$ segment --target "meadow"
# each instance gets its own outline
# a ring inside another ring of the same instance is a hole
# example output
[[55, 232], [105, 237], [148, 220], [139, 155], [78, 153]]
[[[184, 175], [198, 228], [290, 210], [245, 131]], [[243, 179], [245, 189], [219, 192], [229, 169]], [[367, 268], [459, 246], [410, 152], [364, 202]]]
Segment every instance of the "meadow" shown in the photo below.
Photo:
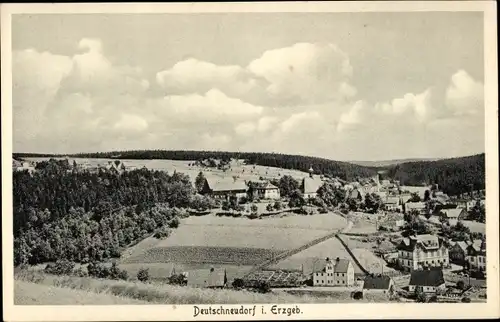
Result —
[[[298, 170], [294, 170], [255, 165], [245, 165], [242, 160], [233, 160], [231, 163], [231, 168], [225, 171], [214, 168], [203, 167], [194, 165], [194, 161], [167, 160], [163, 159], [144, 160], [136, 159], [131, 160], [123, 159], [119, 159], [127, 166], [132, 166], [138, 168], [146, 167], [151, 170], [166, 171], [170, 173], [177, 171], [188, 175], [193, 181], [201, 170], [207, 178], [213, 177], [218, 178], [237, 176], [242, 180], [257, 180], [261, 177], [278, 179], [282, 176], [289, 175], [300, 181], [309, 174]], [[87, 163], [93, 166], [104, 165], [113, 159], [89, 158], [68, 158], [71, 164], [74, 160], [78, 164], [83, 163]], [[46, 157], [35, 158], [25, 158], [28, 160], [37, 162], [51, 159]]]
[[88, 290], [82, 290], [58, 287], [51, 285], [43, 285], [22, 281], [16, 280], [14, 284], [14, 304], [17, 305], [111, 305], [144, 304], [148, 304], [147, 302], [135, 299], [118, 296], [111, 294], [105, 294], [95, 293]]
[[[36, 286], [55, 287], [70, 291], [78, 290], [86, 293], [87, 299], [84, 295], [85, 304], [105, 304], [102, 300], [104, 296], [116, 296], [128, 299], [131, 305], [134, 299], [149, 304], [223, 304], [256, 303], [332, 303], [338, 300], [332, 297], [298, 296], [276, 291], [264, 294], [242, 290], [238, 291], [229, 289], [217, 290], [202, 288], [195, 288], [155, 283], [144, 283], [136, 281], [98, 279], [86, 277], [58, 276], [32, 272], [28, 273], [24, 272], [14, 277], [22, 283], [16, 283], [17, 293], [20, 298], [26, 298], [26, 294], [30, 289], [25, 286], [27, 281], [31, 287], [34, 282]], [[56, 296], [51, 297], [42, 297], [44, 305], [55, 305], [63, 301]]]

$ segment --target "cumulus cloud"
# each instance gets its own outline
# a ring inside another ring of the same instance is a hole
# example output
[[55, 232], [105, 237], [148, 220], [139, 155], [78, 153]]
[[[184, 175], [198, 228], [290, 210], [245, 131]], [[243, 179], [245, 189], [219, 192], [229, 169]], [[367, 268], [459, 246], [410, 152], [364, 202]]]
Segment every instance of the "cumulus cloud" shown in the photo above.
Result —
[[144, 131], [148, 128], [148, 124], [146, 120], [143, 118], [137, 115], [129, 114], [123, 114], [118, 122], [114, 124], [114, 129], [121, 132], [127, 132], [131, 131], [136, 132], [140, 132]]
[[451, 76], [450, 84], [446, 92], [446, 104], [454, 114], [459, 115], [477, 114], [484, 111], [484, 87], [482, 83], [475, 81], [465, 70], [460, 70]]

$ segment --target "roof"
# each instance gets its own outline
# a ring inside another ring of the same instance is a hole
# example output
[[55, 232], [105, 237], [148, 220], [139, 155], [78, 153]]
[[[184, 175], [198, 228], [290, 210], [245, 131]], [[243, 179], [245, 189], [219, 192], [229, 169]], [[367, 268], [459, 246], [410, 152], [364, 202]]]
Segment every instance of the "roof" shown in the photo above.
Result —
[[[335, 264], [334, 269], [335, 272], [342, 273], [347, 273], [348, 268], [350, 261], [345, 259], [339, 259], [338, 261], [334, 260], [330, 261]], [[317, 265], [314, 265], [314, 272], [324, 272], [326, 267], [327, 261], [323, 259], [324, 260], [319, 260], [315, 261]]]
[[231, 178], [206, 178], [206, 182], [208, 183], [210, 189], [213, 191], [221, 192], [226, 191], [235, 191], [242, 190], [246, 191], [247, 190], [247, 186], [244, 181], [238, 180], [234, 180]]
[[389, 289], [391, 282], [391, 278], [388, 276], [377, 276], [373, 277], [371, 276], [367, 276], [364, 281], [363, 289], [372, 289], [385, 290]]
[[453, 208], [449, 209], [441, 209], [440, 211], [448, 218], [457, 218], [463, 213], [461, 212], [465, 212], [465, 210], [463, 208]]
[[187, 281], [188, 286], [200, 286], [209, 287], [224, 286], [226, 282], [226, 272], [224, 268], [212, 268], [208, 269], [203, 269], [193, 270], [188, 272]]
[[430, 187], [426, 186], [400, 186], [400, 190], [403, 191], [408, 191], [411, 193], [416, 193], [422, 198], [424, 198], [426, 189], [427, 190], [430, 190]]
[[278, 187], [277, 187], [268, 181], [250, 181], [249, 184], [250, 187], [254, 188], [265, 189], [265, 190], [278, 189]]
[[312, 177], [314, 178], [309, 177], [305, 177], [302, 182], [302, 185], [303, 193], [316, 193], [319, 188], [321, 187], [322, 183], [322, 181], [318, 178]]
[[441, 285], [445, 282], [442, 269], [431, 269], [429, 270], [416, 270], [412, 271], [410, 279], [409, 285], [426, 286], [437, 286]]
[[425, 209], [426, 206], [424, 202], [407, 202], [405, 205], [405, 206], [407, 210], [412, 209]]
[[438, 249], [441, 245], [440, 239], [436, 236], [429, 234], [421, 234], [423, 235], [411, 236], [403, 239], [399, 245], [398, 244], [398, 249], [409, 251], [413, 251], [417, 245], [417, 244], [424, 248], [424, 249], [429, 250]]
[[470, 245], [464, 241], [460, 241], [456, 242], [453, 246], [458, 246], [461, 250], [465, 252], [466, 251], [468, 246]]
[[385, 200], [385, 204], [394, 204], [398, 205], [400, 200], [399, 197], [387, 197], [386, 202]]
[[360, 197], [361, 195], [360, 191], [356, 188], [354, 189], [353, 190], [349, 192], [349, 198], [354, 199], [356, 199]]

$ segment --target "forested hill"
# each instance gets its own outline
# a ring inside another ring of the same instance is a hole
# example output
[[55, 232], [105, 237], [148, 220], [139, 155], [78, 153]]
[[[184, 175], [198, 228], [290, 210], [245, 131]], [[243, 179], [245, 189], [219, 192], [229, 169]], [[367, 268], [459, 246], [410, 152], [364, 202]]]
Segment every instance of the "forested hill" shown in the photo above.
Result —
[[[317, 174], [323, 174], [341, 178], [347, 180], [353, 180], [364, 177], [371, 176], [376, 174], [377, 168], [361, 166], [345, 162], [335, 161], [317, 157], [269, 153], [237, 152], [205, 151], [165, 150], [143, 150], [141, 151], [123, 151], [92, 153], [85, 153], [70, 155], [71, 157], [94, 158], [144, 159], [158, 159], [181, 160], [191, 161], [209, 159], [244, 159], [249, 164], [299, 170], [307, 172], [311, 166]], [[27, 154], [15, 154], [19, 157], [31, 157], [37, 155]]]
[[478, 190], [485, 189], [485, 153], [476, 155], [435, 161], [423, 161], [403, 163], [388, 168], [388, 177], [399, 180], [402, 185], [416, 185], [437, 183], [442, 191], [450, 195], [455, 195], [473, 190]]

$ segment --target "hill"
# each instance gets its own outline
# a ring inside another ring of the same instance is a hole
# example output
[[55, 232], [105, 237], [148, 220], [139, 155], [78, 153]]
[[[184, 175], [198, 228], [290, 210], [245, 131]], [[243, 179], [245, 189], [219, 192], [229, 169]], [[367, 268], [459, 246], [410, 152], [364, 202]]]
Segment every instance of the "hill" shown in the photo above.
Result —
[[[225, 160], [234, 159], [243, 159], [248, 164], [298, 170], [307, 172], [311, 166], [317, 174], [323, 174], [342, 178], [346, 180], [354, 180], [359, 177], [367, 177], [376, 174], [377, 169], [373, 167], [369, 167], [352, 164], [347, 162], [335, 161], [323, 158], [307, 156], [272, 153], [236, 152], [208, 151], [166, 150], [137, 150], [133, 151], [121, 151], [90, 153], [84, 153], [69, 155], [70, 157], [89, 158], [116, 158], [133, 160], [136, 159], [161, 159], [191, 161], [211, 159]], [[41, 155], [26, 153], [16, 153], [13, 157], [48, 157], [49, 155]], [[53, 155], [58, 157], [62, 155]]]
[[406, 159], [397, 159], [391, 160], [369, 161], [347, 161], [350, 163], [362, 166], [369, 167], [386, 167], [393, 166], [399, 164], [413, 162], [433, 161], [437, 161], [441, 159], [439, 158], [410, 158]]
[[485, 189], [485, 153], [471, 156], [438, 160], [439, 161], [425, 161], [409, 162], [395, 165], [388, 168], [388, 177], [399, 180], [402, 185], [439, 184], [439, 189], [450, 195], [455, 195], [473, 190], [480, 190]]

